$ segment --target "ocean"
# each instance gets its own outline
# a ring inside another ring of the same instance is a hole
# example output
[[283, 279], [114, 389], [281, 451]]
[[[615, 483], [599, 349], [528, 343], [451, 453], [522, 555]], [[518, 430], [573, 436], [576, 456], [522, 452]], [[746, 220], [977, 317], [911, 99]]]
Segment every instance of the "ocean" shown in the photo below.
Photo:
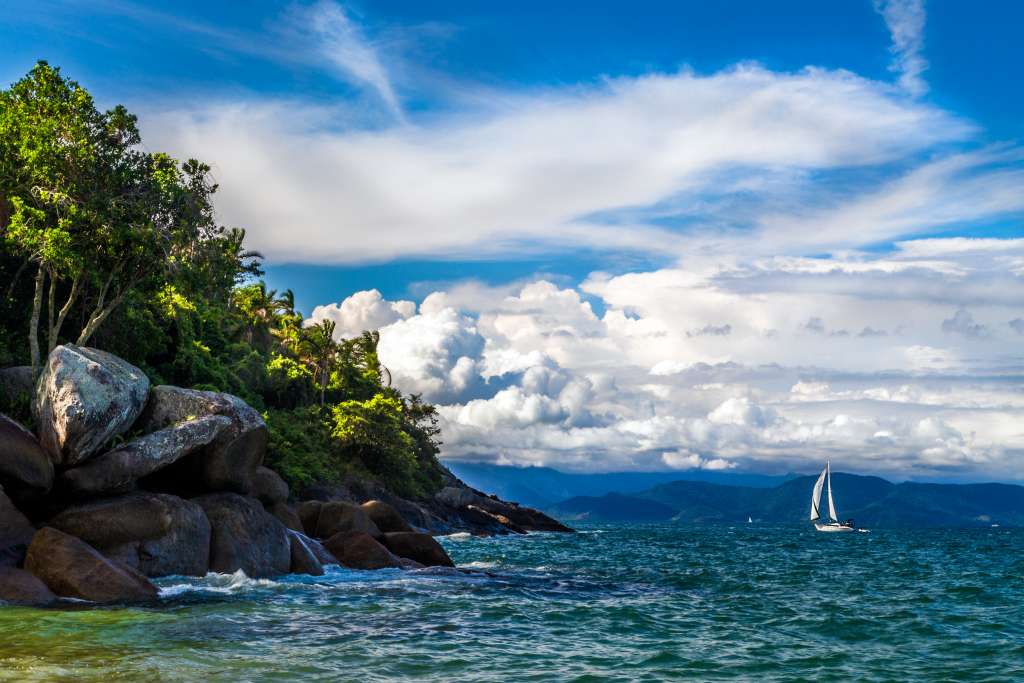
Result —
[[278, 682], [283, 681], [538, 681], [1020, 681], [1024, 673], [1024, 530], [1007, 528], [882, 528], [859, 534], [822, 534], [805, 525], [620, 524], [580, 525], [581, 534], [549, 534], [483, 539], [462, 535], [440, 539], [462, 571], [361, 572], [337, 569], [322, 577], [288, 577], [275, 581], [223, 575], [158, 580], [164, 599], [143, 605], [99, 606], [79, 604], [57, 608], [0, 607], [0, 681]]

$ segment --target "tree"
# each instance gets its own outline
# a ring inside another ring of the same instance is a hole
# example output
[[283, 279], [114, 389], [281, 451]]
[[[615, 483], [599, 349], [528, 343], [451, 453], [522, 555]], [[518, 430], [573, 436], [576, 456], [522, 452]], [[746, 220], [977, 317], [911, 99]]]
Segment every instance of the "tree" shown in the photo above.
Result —
[[83, 325], [76, 343], [84, 345], [130, 292], [141, 286], [158, 290], [188, 261], [205, 250], [205, 242], [224, 232], [215, 226], [210, 198], [217, 186], [208, 180], [210, 167], [193, 160], [180, 165], [168, 156], [140, 151], [136, 117], [120, 106], [101, 114], [87, 91], [41, 60], [28, 75], [0, 94], [0, 229], [5, 247], [23, 259], [22, 269], [35, 265], [35, 289], [29, 333], [30, 361], [37, 372], [40, 364], [39, 326], [49, 278], [47, 341], [51, 351], [56, 345], [64, 322], [81, 297], [84, 308]]
[[318, 325], [306, 328], [299, 344], [299, 355], [315, 368], [315, 374], [319, 373], [321, 380], [321, 407], [324, 407], [326, 388], [338, 354], [338, 346], [334, 341], [333, 337], [336, 327], [336, 322], [324, 319]]

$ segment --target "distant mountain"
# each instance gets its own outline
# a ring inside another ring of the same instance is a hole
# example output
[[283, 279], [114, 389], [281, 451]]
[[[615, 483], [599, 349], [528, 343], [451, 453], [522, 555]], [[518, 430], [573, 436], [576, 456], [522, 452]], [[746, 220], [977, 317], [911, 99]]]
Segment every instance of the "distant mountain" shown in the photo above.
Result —
[[[578, 496], [547, 507], [544, 512], [563, 521], [635, 521], [746, 522], [748, 518], [768, 522], [809, 522], [811, 492], [815, 482], [814, 476], [799, 476], [773, 488], [727, 485], [702, 481], [678, 481], [660, 484], [643, 491], [630, 493], [609, 493], [599, 497]], [[861, 526], [907, 525], [912, 526], [1024, 526], [1024, 486], [991, 483], [958, 485], [906, 483], [895, 485], [883, 479], [842, 473], [832, 473], [832, 486], [839, 519], [853, 518]]]
[[525, 468], [474, 463], [443, 462], [455, 475], [473, 488], [495, 493], [502, 499], [514, 501], [540, 509], [552, 506], [555, 502], [578, 496], [601, 496], [610, 492], [631, 493], [643, 491], [659, 484], [684, 480], [708, 482], [769, 489], [801, 475], [771, 476], [702, 471], [684, 472], [629, 472], [598, 474], [571, 474], [544, 467], [531, 467]]

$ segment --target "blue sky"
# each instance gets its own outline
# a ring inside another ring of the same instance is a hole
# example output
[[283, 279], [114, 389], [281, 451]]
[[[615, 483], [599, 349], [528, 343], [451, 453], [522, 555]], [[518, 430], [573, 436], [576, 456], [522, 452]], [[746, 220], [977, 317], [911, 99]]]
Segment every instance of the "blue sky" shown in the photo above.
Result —
[[1024, 129], [1020, 3], [905, 0], [617, 3], [343, 2], [314, 3], [4, 2], [0, 80], [10, 84], [43, 58], [86, 86], [104, 107], [122, 103], [138, 114], [146, 147], [213, 163], [222, 188], [217, 206], [224, 224], [246, 228], [250, 246], [264, 251], [270, 286], [291, 289], [310, 320], [333, 318], [344, 335], [380, 328], [383, 357], [401, 386], [441, 405], [447, 457], [584, 471], [704, 468], [773, 473], [814, 469], [822, 458], [839, 457], [847, 470], [923, 480], [1023, 479], [1024, 277]]

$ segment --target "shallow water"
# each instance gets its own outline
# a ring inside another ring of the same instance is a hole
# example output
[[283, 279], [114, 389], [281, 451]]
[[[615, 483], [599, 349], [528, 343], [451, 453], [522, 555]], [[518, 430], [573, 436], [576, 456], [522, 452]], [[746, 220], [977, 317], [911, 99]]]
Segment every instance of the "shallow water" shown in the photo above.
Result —
[[400, 680], [499, 681], [661, 681], [674, 679], [712, 681], [1024, 681], [1024, 529], [877, 529], [869, 534], [821, 534], [800, 526], [619, 524], [580, 526], [585, 533], [480, 539], [462, 535], [441, 540], [457, 563], [477, 573], [336, 570], [323, 577], [288, 577], [280, 581], [253, 581], [237, 575], [160, 579], [164, 600], [139, 606], [75, 606], [49, 609], [0, 606], [0, 681], [387, 681]]

